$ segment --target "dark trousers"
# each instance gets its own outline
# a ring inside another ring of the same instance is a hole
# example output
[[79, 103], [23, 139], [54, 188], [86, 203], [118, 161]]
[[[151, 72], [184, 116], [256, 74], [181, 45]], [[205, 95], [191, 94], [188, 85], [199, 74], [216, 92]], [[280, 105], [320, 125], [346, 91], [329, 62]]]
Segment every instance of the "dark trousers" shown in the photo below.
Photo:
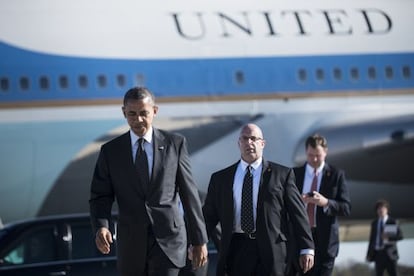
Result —
[[385, 250], [378, 250], [380, 251], [376, 251], [375, 258], [374, 257], [375, 265], [376, 276], [380, 276], [384, 275], [385, 270], [387, 271], [389, 276], [396, 276], [397, 274], [397, 261], [391, 259], [388, 255]]
[[146, 274], [144, 275], [151, 276], [178, 276], [180, 269], [173, 264], [166, 255], [160, 247], [157, 242], [151, 230], [150, 230], [148, 235], [147, 254], [147, 261]]
[[316, 235], [316, 230], [314, 227], [312, 230], [312, 234], [315, 245], [314, 265], [312, 269], [304, 275], [309, 276], [331, 276], [333, 272], [335, 260], [335, 258], [328, 255], [327, 256], [327, 252], [322, 252], [318, 247], [318, 241]]
[[231, 242], [228, 256], [226, 264], [227, 266], [227, 272], [226, 270], [228, 276], [260, 276], [264, 275], [263, 268], [260, 262], [258, 249], [257, 245], [257, 241], [254, 239], [250, 239], [243, 234], [233, 234]]
[[180, 269], [179, 276], [207, 276], [208, 272], [208, 263], [202, 267], [195, 269], [192, 268], [192, 264], [190, 260], [188, 258], [187, 261], [186, 266]]
[[314, 267], [307, 273], [303, 275], [310, 276], [330, 276], [332, 275], [334, 266], [335, 258], [327, 257], [319, 261], [318, 260], [318, 254], [316, 254], [315, 258], [315, 262]]

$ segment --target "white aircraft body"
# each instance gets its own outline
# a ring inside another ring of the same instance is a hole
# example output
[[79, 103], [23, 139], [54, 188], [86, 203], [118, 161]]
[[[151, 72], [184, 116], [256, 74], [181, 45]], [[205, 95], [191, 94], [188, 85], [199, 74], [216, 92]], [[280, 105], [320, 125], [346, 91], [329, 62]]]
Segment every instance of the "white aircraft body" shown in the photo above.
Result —
[[0, 216], [4, 222], [42, 215], [88, 211], [89, 187], [96, 158], [101, 144], [128, 130], [121, 108], [123, 95], [131, 86], [144, 85], [156, 94], [161, 111], [155, 120], [155, 126], [183, 133], [188, 139], [194, 174], [202, 195], [206, 192], [211, 173], [236, 161], [239, 157], [237, 139], [241, 125], [253, 121], [263, 129], [266, 141], [265, 158], [290, 166], [301, 165], [305, 160], [304, 142], [307, 136], [317, 132], [328, 137], [329, 149], [328, 162], [346, 170], [353, 208], [350, 219], [370, 219], [375, 216], [373, 205], [378, 198], [386, 198], [391, 202], [393, 215], [403, 219], [412, 219], [414, 184], [412, 169], [414, 157], [414, 35], [412, 31], [414, 2], [407, 0], [373, 0], [351, 1], [327, 0], [254, 1], [244, 0], [174, 1], [102, 0], [98, 1], [0, 0]]

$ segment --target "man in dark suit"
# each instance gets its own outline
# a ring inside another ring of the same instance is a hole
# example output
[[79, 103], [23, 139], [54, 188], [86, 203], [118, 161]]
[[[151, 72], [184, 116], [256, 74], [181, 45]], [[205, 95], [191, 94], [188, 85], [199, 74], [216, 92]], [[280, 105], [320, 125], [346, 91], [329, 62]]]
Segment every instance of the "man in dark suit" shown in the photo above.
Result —
[[390, 276], [397, 276], [397, 261], [399, 257], [396, 242], [399, 240], [403, 239], [402, 232], [398, 224], [397, 220], [388, 215], [389, 209], [389, 205], [388, 201], [381, 199], [375, 205], [375, 209], [377, 213], [377, 218], [372, 222], [371, 227], [367, 256], [367, 261], [375, 263], [376, 276], [383, 276], [385, 269]]
[[285, 275], [287, 267], [288, 232], [291, 224], [301, 253], [299, 262], [304, 272], [309, 270], [313, 264], [314, 247], [303, 202], [295, 185], [295, 178], [292, 169], [283, 166], [263, 159], [263, 151], [265, 144], [261, 130], [257, 125], [249, 124], [242, 127], [238, 143], [241, 154], [241, 160], [226, 168], [212, 174], [203, 209], [208, 234], [211, 238], [217, 233], [216, 227], [219, 223], [221, 227], [220, 239], [218, 243], [219, 254], [217, 268], [217, 275], [241, 276], [246, 275]]
[[[207, 263], [207, 236], [197, 188], [192, 175], [185, 137], [152, 127], [152, 121], [158, 110], [153, 95], [147, 88], [136, 87], [127, 91], [124, 97], [122, 111], [130, 127], [129, 131], [103, 145], [98, 158], [91, 185], [90, 204], [90, 212], [93, 228], [96, 234], [96, 246], [103, 253], [109, 253], [113, 235], [108, 228], [113, 202], [117, 201], [119, 213], [119, 220], [117, 232], [117, 244], [118, 266], [120, 273], [125, 276], [152, 275], [177, 276], [181, 267], [185, 266], [187, 253], [187, 235], [192, 247], [193, 266], [197, 268]], [[180, 198], [189, 228], [186, 229], [184, 218], [178, 204]]]
[[305, 275], [324, 276], [332, 275], [335, 259], [339, 251], [339, 225], [337, 216], [349, 216], [351, 209], [350, 198], [343, 171], [336, 168], [325, 162], [328, 150], [327, 141], [323, 136], [316, 134], [307, 138], [305, 145], [307, 161], [303, 166], [295, 168], [296, 182], [298, 189], [302, 194], [303, 201], [306, 203], [309, 220], [315, 245], [315, 266]]

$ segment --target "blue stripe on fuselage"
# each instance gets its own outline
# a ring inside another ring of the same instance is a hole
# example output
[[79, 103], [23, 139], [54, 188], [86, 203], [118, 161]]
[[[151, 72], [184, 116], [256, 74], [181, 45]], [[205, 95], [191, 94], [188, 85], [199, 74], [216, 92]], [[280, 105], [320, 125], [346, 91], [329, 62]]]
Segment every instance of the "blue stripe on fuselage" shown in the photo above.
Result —
[[[2, 83], [0, 90], [0, 102], [15, 102], [61, 100], [119, 99], [129, 87], [139, 84], [147, 85], [159, 97], [190, 97], [223, 96], [280, 93], [305, 93], [346, 91], [365, 90], [405, 89], [414, 87], [414, 53], [401, 53], [346, 55], [311, 56], [270, 57], [217, 58], [201, 59], [153, 59], [131, 60], [69, 57], [31, 52], [0, 43], [0, 79]], [[58, 85], [59, 76], [67, 76], [69, 85], [65, 90]], [[22, 77], [29, 79], [29, 89], [22, 90], [19, 83]], [[40, 77], [46, 77], [49, 82], [48, 89], [40, 89]], [[79, 76], [86, 76], [88, 84], [83, 88], [79, 86]], [[98, 86], [97, 76], [104, 76], [107, 82], [106, 86]], [[118, 75], [125, 75], [125, 83], [121, 86], [115, 81]]]

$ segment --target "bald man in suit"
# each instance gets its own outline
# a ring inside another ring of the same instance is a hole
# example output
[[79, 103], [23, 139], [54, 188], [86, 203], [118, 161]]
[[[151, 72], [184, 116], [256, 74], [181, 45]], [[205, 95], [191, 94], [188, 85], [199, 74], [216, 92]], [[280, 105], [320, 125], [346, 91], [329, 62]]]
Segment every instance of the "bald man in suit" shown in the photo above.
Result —
[[243, 126], [239, 137], [238, 144], [241, 154], [241, 160], [226, 168], [212, 174], [203, 209], [208, 234], [211, 238], [217, 233], [216, 226], [221, 225], [221, 234], [218, 241], [219, 255], [217, 269], [217, 275], [241, 276], [245, 275], [276, 276], [286, 275], [288, 266], [287, 250], [290, 225], [291, 224], [298, 247], [299, 263], [305, 273], [313, 266], [313, 242], [303, 202], [295, 185], [295, 177], [292, 169], [283, 166], [263, 159], [262, 155], [265, 143], [261, 129], [256, 124], [248, 124]]
[[[90, 204], [90, 212], [93, 228], [96, 234], [96, 246], [103, 253], [109, 253], [112, 241], [112, 234], [108, 228], [113, 202], [117, 201], [119, 212], [119, 219], [117, 233], [118, 268], [122, 276], [156, 275], [161, 276], [176, 276], [186, 262], [188, 243], [192, 244], [192, 260], [194, 268], [202, 267], [207, 261], [207, 236], [197, 187], [192, 176], [186, 141], [183, 136], [158, 129], [152, 126], [153, 119], [158, 111], [153, 94], [145, 87], [134, 87], [126, 92], [122, 109], [124, 115], [130, 127], [129, 131], [103, 145], [98, 158], [91, 185]], [[178, 204], [179, 198], [181, 200], [188, 228]]]

